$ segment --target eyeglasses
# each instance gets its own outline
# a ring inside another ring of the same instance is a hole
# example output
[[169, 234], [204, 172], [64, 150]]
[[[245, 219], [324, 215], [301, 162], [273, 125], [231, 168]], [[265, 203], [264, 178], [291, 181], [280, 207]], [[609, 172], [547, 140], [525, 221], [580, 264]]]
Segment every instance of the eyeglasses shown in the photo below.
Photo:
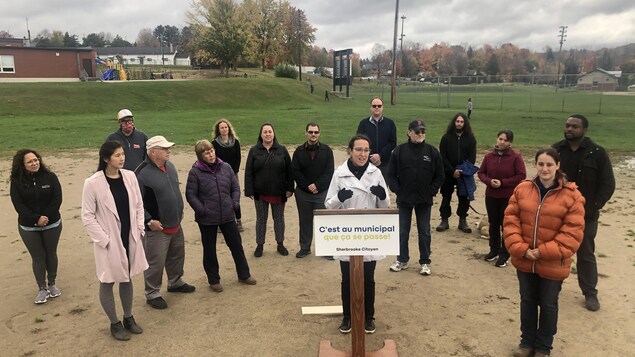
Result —
[[418, 130], [412, 130], [414, 134], [421, 135], [426, 133], [426, 131], [422, 129]]
[[371, 151], [370, 148], [355, 147], [356, 148], [353, 148], [354, 151], [358, 153], [369, 153]]
[[307, 131], [308, 134], [312, 135], [316, 135], [320, 133], [320, 131]]
[[372, 106], [372, 108], [380, 108], [383, 106], [380, 104], [374, 104], [370, 106]]
[[131, 120], [126, 120], [128, 121], [121, 121], [121, 124], [124, 125], [132, 125], [135, 123]]

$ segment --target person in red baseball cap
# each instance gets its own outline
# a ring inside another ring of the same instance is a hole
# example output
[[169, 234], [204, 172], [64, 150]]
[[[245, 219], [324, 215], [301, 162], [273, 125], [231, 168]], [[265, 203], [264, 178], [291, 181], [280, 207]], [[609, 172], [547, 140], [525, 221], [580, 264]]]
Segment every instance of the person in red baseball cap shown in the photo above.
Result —
[[135, 128], [134, 121], [134, 117], [132, 113], [129, 109], [121, 109], [117, 115], [117, 119], [120, 124], [120, 128], [116, 131], [108, 135], [105, 141], [119, 141], [123, 146], [126, 158], [124, 166], [124, 169], [133, 170], [146, 159], [146, 142], [148, 139], [147, 135], [142, 131]]

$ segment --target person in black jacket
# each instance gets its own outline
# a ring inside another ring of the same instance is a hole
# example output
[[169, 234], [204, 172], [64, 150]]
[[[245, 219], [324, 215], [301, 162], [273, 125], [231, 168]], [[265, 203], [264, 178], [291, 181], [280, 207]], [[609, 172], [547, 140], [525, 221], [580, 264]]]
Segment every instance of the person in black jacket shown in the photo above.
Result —
[[388, 166], [392, 151], [396, 146], [396, 125], [391, 119], [383, 116], [383, 102], [380, 97], [376, 97], [371, 100], [370, 104], [371, 116], [361, 120], [358, 126], [357, 133], [366, 135], [370, 140], [371, 154], [369, 158], [370, 163], [379, 168], [384, 176]]
[[245, 196], [254, 200], [256, 212], [256, 239], [257, 247], [254, 252], [254, 257], [261, 257], [263, 253], [269, 206], [270, 204], [274, 222], [274, 230], [278, 253], [284, 256], [288, 256], [288, 251], [284, 245], [285, 233], [284, 210], [287, 199], [292, 196], [294, 187], [291, 163], [291, 159], [285, 146], [278, 144], [273, 126], [269, 123], [264, 123], [261, 127], [256, 145], [251, 148], [248, 154], [245, 170], [244, 189]]
[[[19, 233], [32, 258], [32, 268], [39, 290], [34, 302], [38, 304], [46, 303], [48, 298], [54, 298], [61, 295], [61, 291], [56, 285], [58, 263], [57, 248], [62, 229], [60, 210], [62, 199], [62, 192], [60, 183], [56, 175], [42, 162], [42, 158], [35, 150], [23, 149], [14, 154], [11, 175], [10, 196], [15, 209], [18, 213]], [[48, 285], [45, 283], [48, 273]]]
[[[445, 173], [445, 178], [441, 188], [442, 200], [440, 208], [441, 223], [436, 228], [437, 232], [441, 232], [449, 229], [449, 218], [452, 214], [450, 204], [452, 196], [457, 185], [457, 180], [461, 175], [461, 170], [456, 169], [456, 166], [466, 161], [474, 164], [476, 160], [476, 139], [473, 134], [469, 120], [464, 113], [457, 113], [450, 122], [445, 133], [440, 142], [439, 149], [443, 162]], [[471, 229], [467, 223], [466, 218], [468, 214], [469, 205], [469, 200], [467, 196], [460, 195], [457, 190], [458, 203], [457, 214], [459, 217], [459, 223], [458, 228], [465, 233], [471, 233]]]
[[[214, 129], [212, 135], [212, 143], [217, 157], [230, 165], [238, 181], [238, 173], [241, 162], [241, 149], [239, 140], [231, 123], [226, 119], [219, 119], [214, 125]], [[240, 207], [239, 205], [235, 212], [236, 218], [236, 222], [239, 232], [243, 232], [244, 231], [241, 220], [242, 216]]]
[[313, 237], [313, 209], [325, 209], [324, 203], [328, 189], [334, 170], [334, 159], [332, 150], [329, 146], [320, 142], [320, 129], [317, 123], [307, 123], [305, 131], [308, 140], [295, 150], [292, 159], [293, 176], [296, 183], [295, 196], [299, 219], [299, 236], [300, 250], [296, 253], [296, 258], [302, 258], [311, 254], [311, 245]]
[[127, 109], [121, 109], [117, 115], [117, 119], [121, 127], [116, 131], [109, 134], [105, 141], [117, 141], [122, 144], [126, 157], [124, 169], [133, 171], [138, 166], [145, 160], [147, 155], [146, 150], [146, 142], [148, 139], [147, 135], [142, 131], [135, 128], [133, 113]]
[[608, 155], [604, 148], [596, 144], [589, 138], [585, 136], [588, 129], [588, 119], [581, 114], [574, 114], [567, 119], [564, 132], [565, 139], [552, 145], [560, 153], [561, 161], [561, 169], [567, 176], [569, 180], [576, 183], [585, 200], [585, 221], [584, 238], [577, 253], [576, 266], [579, 285], [585, 297], [585, 307], [592, 312], [600, 309], [600, 304], [597, 297], [598, 291], [596, 287], [598, 279], [597, 265], [595, 254], [595, 238], [598, 227], [599, 211], [611, 197], [615, 190], [615, 179], [611, 163]]
[[387, 183], [389, 187], [397, 196], [397, 205], [399, 210], [400, 232], [400, 253], [395, 262], [390, 266], [390, 270], [397, 272], [408, 268], [409, 250], [408, 246], [413, 208], [415, 212], [418, 234], [420, 274], [425, 275], [431, 275], [430, 264], [431, 241], [430, 224], [431, 210], [433, 199], [444, 180], [443, 162], [438, 150], [425, 142], [426, 127], [422, 119], [416, 119], [409, 124], [407, 133], [408, 141], [398, 146], [393, 150], [387, 172]]

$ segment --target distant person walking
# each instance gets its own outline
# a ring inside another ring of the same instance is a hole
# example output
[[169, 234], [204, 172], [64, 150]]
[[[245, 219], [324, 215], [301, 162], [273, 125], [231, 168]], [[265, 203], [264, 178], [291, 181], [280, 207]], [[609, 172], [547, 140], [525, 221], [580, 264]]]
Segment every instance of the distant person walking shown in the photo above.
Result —
[[110, 141], [112, 140], [121, 142], [123, 146], [126, 158], [124, 168], [128, 170], [133, 170], [145, 160], [147, 154], [146, 151], [146, 142], [148, 139], [147, 135], [142, 131], [136, 129], [132, 112], [127, 109], [122, 109], [118, 112], [117, 117], [120, 127], [118, 130], [108, 135], [105, 141]]
[[[214, 148], [216, 156], [226, 163], [230, 165], [238, 181], [238, 173], [241, 162], [241, 149], [239, 140], [231, 123], [226, 119], [219, 119], [214, 125], [214, 129], [212, 135], [213, 140], [212, 144]], [[240, 233], [244, 231], [241, 220], [242, 217], [240, 205], [237, 206], [235, 214], [237, 227]]]
[[[32, 259], [32, 268], [39, 291], [34, 301], [36, 305], [46, 303], [48, 298], [54, 298], [60, 296], [61, 292], [56, 283], [58, 265], [57, 248], [62, 229], [60, 210], [62, 202], [62, 191], [60, 183], [56, 175], [42, 162], [42, 158], [35, 150], [27, 149], [21, 149], [14, 155], [10, 179], [10, 194], [13, 205], [18, 215], [18, 231]], [[45, 283], [48, 273], [48, 285]]]
[[329, 97], [329, 93], [328, 90], [325, 90], [325, 95], [324, 100], [326, 101], [330, 101]]
[[467, 102], [467, 115], [468, 119], [471, 119], [471, 115], [473, 107], [473, 105], [472, 98], [470, 97]]

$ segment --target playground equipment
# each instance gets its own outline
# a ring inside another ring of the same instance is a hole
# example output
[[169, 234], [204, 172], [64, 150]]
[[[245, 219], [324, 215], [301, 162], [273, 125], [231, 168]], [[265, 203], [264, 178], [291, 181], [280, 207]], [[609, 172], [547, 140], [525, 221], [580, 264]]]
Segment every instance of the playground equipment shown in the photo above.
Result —
[[106, 58], [103, 62], [107, 69], [105, 73], [101, 77], [102, 80], [127, 80], [127, 75], [125, 70], [120, 63], [114, 63], [114, 61]]

